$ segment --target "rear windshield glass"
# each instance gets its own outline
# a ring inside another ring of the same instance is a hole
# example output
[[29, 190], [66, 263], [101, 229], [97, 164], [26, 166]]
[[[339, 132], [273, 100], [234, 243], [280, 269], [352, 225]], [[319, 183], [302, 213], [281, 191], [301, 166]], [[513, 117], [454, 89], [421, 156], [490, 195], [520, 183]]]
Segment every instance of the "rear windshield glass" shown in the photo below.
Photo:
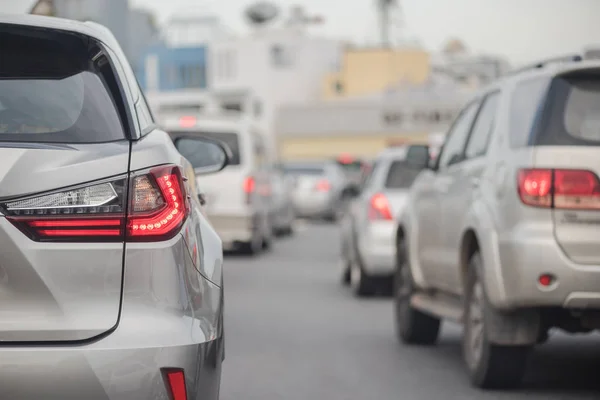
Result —
[[296, 166], [284, 165], [284, 173], [291, 175], [309, 175], [316, 176], [324, 174], [324, 168], [317, 166]]
[[106, 84], [106, 78], [103, 74], [102, 67], [90, 60], [88, 46], [75, 36], [67, 36], [63, 34], [52, 35], [53, 41], [32, 35], [28, 36], [5, 32], [0, 29], [0, 111], [0, 141], [82, 143], [106, 142], [124, 139], [125, 135], [117, 109]]
[[385, 183], [385, 187], [389, 189], [408, 189], [412, 184], [417, 176], [422, 170], [408, 166], [404, 161], [394, 161], [390, 166], [386, 179]]
[[545, 122], [542, 126], [536, 141], [537, 145], [600, 145], [600, 74], [593, 76], [579, 76], [571, 78], [558, 78], [554, 80], [550, 94], [550, 101]]
[[[201, 132], [194, 132], [193, 134], [205, 137], [222, 142], [230, 148], [232, 155], [229, 161], [228, 165], [240, 165], [240, 153], [239, 136], [237, 133], [223, 132], [207, 132], [203, 131]], [[179, 136], [184, 136], [190, 133], [184, 132], [175, 132], [173, 133]]]

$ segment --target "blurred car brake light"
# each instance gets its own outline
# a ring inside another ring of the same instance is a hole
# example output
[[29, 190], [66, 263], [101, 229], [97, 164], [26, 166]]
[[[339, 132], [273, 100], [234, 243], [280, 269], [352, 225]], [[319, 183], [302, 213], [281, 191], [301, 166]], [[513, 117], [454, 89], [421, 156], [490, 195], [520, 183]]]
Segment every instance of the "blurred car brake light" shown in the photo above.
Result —
[[539, 207], [562, 209], [600, 209], [600, 182], [594, 172], [586, 170], [568, 169], [523, 169], [518, 172], [518, 192], [523, 204]]
[[369, 203], [369, 210], [368, 215], [370, 220], [392, 220], [393, 218], [388, 200], [386, 196], [381, 193], [377, 193], [372, 196]]
[[327, 192], [331, 189], [331, 185], [329, 181], [325, 179], [322, 179], [317, 182], [315, 186], [315, 191], [323, 192]]
[[179, 118], [179, 123], [180, 127], [185, 128], [190, 128], [195, 126], [197, 122], [197, 118], [193, 116], [183, 116]]

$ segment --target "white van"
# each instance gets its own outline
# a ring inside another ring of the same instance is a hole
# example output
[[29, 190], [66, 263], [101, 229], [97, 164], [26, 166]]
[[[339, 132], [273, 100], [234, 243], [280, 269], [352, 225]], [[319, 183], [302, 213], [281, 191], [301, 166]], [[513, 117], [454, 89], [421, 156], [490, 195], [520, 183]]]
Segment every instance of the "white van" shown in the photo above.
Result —
[[160, 119], [164, 129], [169, 132], [179, 152], [190, 161], [193, 166], [203, 165], [202, 155], [189, 138], [200, 136], [216, 139], [228, 145], [231, 151], [231, 158], [227, 169], [210, 176], [198, 176], [196, 184], [205, 204], [206, 214], [223, 241], [223, 249], [241, 251], [248, 254], [256, 254], [270, 246], [272, 242], [272, 228], [269, 221], [272, 187], [271, 189], [272, 171], [263, 138], [251, 123], [237, 115], [208, 116], [207, 115], [167, 116]]

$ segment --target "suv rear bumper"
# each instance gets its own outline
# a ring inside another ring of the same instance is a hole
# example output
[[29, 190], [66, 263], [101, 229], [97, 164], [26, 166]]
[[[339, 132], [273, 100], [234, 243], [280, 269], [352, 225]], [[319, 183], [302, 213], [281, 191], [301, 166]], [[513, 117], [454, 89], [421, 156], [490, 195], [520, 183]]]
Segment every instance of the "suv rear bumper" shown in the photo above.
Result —
[[[486, 273], [487, 286], [492, 303], [500, 308], [510, 309], [515, 308], [549, 306], [577, 309], [600, 309], [600, 265], [583, 265], [575, 263], [568, 258], [557, 243], [553, 234], [552, 230], [538, 230], [532, 229], [522, 230], [515, 234], [498, 240], [498, 252], [496, 274]], [[542, 286], [539, 282], [539, 276], [549, 274], [555, 277], [554, 283], [547, 287]], [[496, 290], [489, 290], [495, 283], [499, 285]]]
[[222, 290], [197, 272], [181, 233], [171, 240], [159, 243], [128, 243], [126, 249], [124, 287], [120, 320], [115, 330], [95, 342], [76, 345], [65, 345], [0, 346], [0, 399], [39, 400], [102, 399], [107, 400], [168, 399], [160, 368], [179, 368], [185, 371], [189, 399], [195, 398], [212, 399], [218, 399], [223, 343], [220, 302]]
[[234, 248], [237, 243], [242, 242], [246, 243], [251, 242], [257, 227], [258, 229], [256, 218], [251, 215], [242, 215], [209, 214], [208, 218], [210, 221], [213, 227], [223, 242], [223, 248], [226, 250], [230, 250]]

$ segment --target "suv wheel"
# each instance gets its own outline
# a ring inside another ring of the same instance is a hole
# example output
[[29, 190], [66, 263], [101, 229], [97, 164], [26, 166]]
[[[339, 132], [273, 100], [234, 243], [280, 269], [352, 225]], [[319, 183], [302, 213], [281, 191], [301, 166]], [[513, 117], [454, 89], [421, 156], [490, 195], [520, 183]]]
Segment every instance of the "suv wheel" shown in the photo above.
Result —
[[486, 315], [493, 311], [487, 299], [483, 285], [477, 272], [482, 270], [482, 260], [479, 253], [475, 253], [471, 258], [465, 296], [464, 313], [463, 354], [473, 385], [480, 388], [494, 388], [501, 389], [518, 387], [522, 380], [531, 346], [501, 346], [490, 343], [487, 338], [486, 327]]
[[441, 324], [440, 319], [424, 313], [412, 307], [410, 303], [410, 299], [415, 292], [415, 289], [411, 272], [408, 262], [408, 255], [405, 241], [401, 240], [398, 244], [397, 253], [397, 264], [396, 273], [394, 277], [394, 299], [396, 326], [397, 335], [400, 341], [406, 344], [431, 345], [435, 343], [439, 335]]

